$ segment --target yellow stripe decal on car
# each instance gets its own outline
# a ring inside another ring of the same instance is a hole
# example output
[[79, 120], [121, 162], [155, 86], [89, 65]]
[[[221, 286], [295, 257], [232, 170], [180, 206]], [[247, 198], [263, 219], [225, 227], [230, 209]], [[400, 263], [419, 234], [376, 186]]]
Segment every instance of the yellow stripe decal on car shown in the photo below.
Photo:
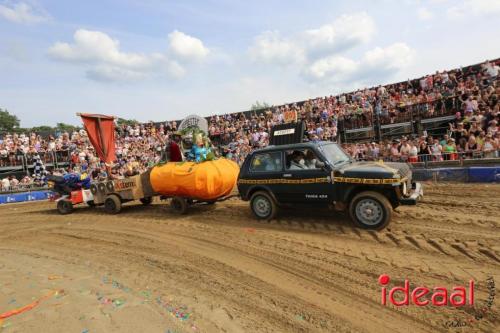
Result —
[[339, 182], [348, 183], [369, 184], [392, 184], [404, 182], [406, 181], [406, 178], [400, 179], [397, 178], [379, 179], [357, 178], [341, 177], [334, 177], [333, 181], [334, 183]]
[[303, 184], [326, 183], [330, 183], [329, 177], [322, 177], [320, 178], [316, 178], [294, 179], [288, 179], [284, 178], [276, 179], [239, 179], [237, 184]]

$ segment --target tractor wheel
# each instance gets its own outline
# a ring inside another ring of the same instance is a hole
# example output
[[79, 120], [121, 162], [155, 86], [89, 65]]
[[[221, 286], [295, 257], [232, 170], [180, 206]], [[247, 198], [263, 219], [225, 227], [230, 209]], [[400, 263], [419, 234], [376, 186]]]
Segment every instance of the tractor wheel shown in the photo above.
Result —
[[107, 197], [104, 202], [104, 210], [109, 214], [116, 214], [120, 212], [121, 210], [121, 202], [120, 198], [116, 195], [111, 194]]
[[69, 214], [73, 212], [73, 205], [71, 201], [67, 200], [59, 200], [57, 204], [57, 209], [60, 214], [63, 215]]

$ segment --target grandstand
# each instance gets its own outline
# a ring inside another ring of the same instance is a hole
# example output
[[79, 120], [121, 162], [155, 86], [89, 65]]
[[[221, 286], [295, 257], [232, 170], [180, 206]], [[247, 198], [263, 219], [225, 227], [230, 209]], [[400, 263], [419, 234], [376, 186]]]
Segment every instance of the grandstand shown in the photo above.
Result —
[[[207, 117], [209, 125], [208, 134], [219, 153], [240, 163], [251, 150], [268, 145], [270, 126], [282, 123], [286, 112], [295, 111], [300, 119], [305, 121], [307, 134], [310, 140], [329, 140], [341, 142], [354, 158], [369, 159], [379, 158], [408, 161], [414, 158], [400, 142], [394, 150], [389, 141], [405, 137], [416, 149], [418, 156], [416, 162], [474, 159], [485, 157], [498, 157], [500, 142], [498, 126], [500, 119], [498, 96], [500, 89], [499, 84], [500, 58], [461, 68], [430, 74], [420, 78], [381, 86], [368, 88], [333, 96], [328, 96], [256, 110]], [[4, 133], [0, 135], [0, 179], [12, 174], [19, 178], [32, 172], [33, 155], [39, 154], [49, 169], [79, 167], [83, 164], [92, 169], [98, 169], [100, 165], [83, 130], [54, 136], [31, 133], [20, 134]], [[130, 167], [141, 170], [159, 161], [165, 140], [169, 134], [177, 130], [177, 120], [168, 122], [117, 126], [117, 161], [120, 166], [119, 175]], [[441, 139], [446, 135], [455, 140], [452, 144]], [[432, 142], [433, 138], [439, 141], [437, 146]], [[375, 148], [365, 143], [375, 142]]]

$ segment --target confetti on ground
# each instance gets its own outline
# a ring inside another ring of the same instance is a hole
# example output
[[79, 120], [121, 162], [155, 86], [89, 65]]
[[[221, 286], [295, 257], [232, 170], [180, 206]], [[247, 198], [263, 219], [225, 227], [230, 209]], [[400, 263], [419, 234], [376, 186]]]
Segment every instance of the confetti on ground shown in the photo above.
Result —
[[7, 303], [10, 304], [17, 302], [16, 301], [16, 299], [12, 299]]
[[190, 315], [191, 314], [187, 312], [187, 308], [186, 306], [182, 306], [177, 308], [173, 306], [169, 303], [168, 302], [164, 302], [161, 298], [161, 296], [160, 296], [156, 298], [158, 304], [161, 306], [174, 317], [182, 321], [189, 319]]
[[101, 303], [99, 304], [107, 305], [112, 304], [116, 307], [119, 307], [125, 304], [126, 301], [123, 299], [118, 299], [120, 298], [114, 299], [106, 297], [99, 292], [96, 292], [97, 300]]
[[105, 284], [111, 284], [113, 288], [116, 288], [128, 293], [132, 290], [121, 283], [117, 281], [106, 276], [103, 276], [102, 281]]
[[62, 279], [63, 277], [59, 275], [49, 275], [48, 278], [48, 280], [51, 280]]
[[248, 233], [255, 233], [256, 229], [252, 228], [245, 228], [244, 230]]

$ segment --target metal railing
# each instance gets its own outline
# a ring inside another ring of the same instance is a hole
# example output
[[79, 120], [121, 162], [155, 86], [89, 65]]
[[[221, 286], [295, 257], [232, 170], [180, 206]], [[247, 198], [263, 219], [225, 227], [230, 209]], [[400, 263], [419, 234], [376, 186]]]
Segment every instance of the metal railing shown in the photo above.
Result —
[[[389, 113], [380, 113], [378, 117], [381, 125], [395, 124], [415, 121], [418, 119], [428, 119], [454, 115], [459, 108], [457, 104], [456, 96], [451, 96], [431, 101], [410, 104], [396, 108], [397, 112], [393, 115]], [[349, 130], [366, 127], [372, 127], [377, 121], [377, 114], [369, 112], [353, 116], [351, 115], [342, 119], [344, 129]], [[440, 107], [435, 107], [439, 104], [440, 102]]]
[[35, 184], [19, 184], [14, 186], [10, 186], [6, 188], [2, 187], [0, 189], [0, 194], [4, 194], [17, 193], [35, 191], [43, 190], [47, 190], [48, 186], [46, 185], [42, 186]]
[[439, 162], [454, 161], [461, 162], [465, 160], [497, 159], [500, 165], [500, 149], [492, 152], [476, 151], [446, 152], [431, 154], [419, 154], [415, 156], [406, 155], [398, 156], [382, 156], [372, 157], [368, 156], [357, 158], [355, 159], [359, 161], [377, 161], [382, 160], [386, 162], [400, 162], [414, 164], [418, 163]]
[[71, 161], [71, 154], [69, 150], [59, 150], [55, 151], [50, 151], [34, 153], [18, 154], [0, 158], [0, 168], [14, 168], [22, 170], [27, 172], [33, 165], [34, 161], [34, 157], [38, 154], [43, 162], [46, 166], [54, 167], [58, 167], [59, 164], [70, 163]]

